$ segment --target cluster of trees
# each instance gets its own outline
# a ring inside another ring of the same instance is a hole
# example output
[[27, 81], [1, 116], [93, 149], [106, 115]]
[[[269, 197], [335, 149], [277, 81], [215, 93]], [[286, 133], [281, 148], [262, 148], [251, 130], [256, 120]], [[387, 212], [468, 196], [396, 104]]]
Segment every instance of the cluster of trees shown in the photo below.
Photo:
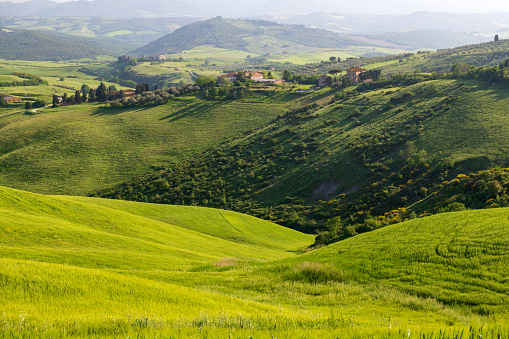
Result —
[[29, 86], [35, 86], [44, 84], [47, 85], [48, 83], [44, 80], [37, 76], [26, 73], [14, 72], [10, 74], [18, 77], [26, 79], [28, 80], [20, 81], [0, 82], [0, 87], [8, 87]]
[[28, 110], [32, 109], [33, 108], [45, 107], [48, 104], [42, 99], [38, 99], [33, 102], [33, 103], [29, 101], [25, 102], [25, 109]]
[[[283, 71], [283, 79], [288, 82], [290, 82], [302, 84], [315, 85], [315, 86], [319, 84], [319, 75], [315, 74], [311, 75], [303, 74], [294, 74], [288, 70]], [[336, 75], [342, 72], [338, 69], [332, 69], [327, 72], [331, 75], [326, 78], [326, 85], [329, 86], [339, 88], [346, 88], [354, 85], [353, 81], [347, 76], [339, 77]], [[370, 76], [377, 77], [372, 80], [378, 80], [381, 75], [381, 71], [375, 70], [369, 72]], [[365, 79], [371, 79], [370, 77]]]
[[150, 91], [149, 84], [137, 84], [135, 91], [136, 95], [127, 98], [123, 90], [118, 90], [114, 85], [106, 86], [103, 82], [96, 88], [91, 88], [85, 84], [71, 96], [66, 93], [62, 96], [62, 102], [55, 94], [53, 97], [53, 107], [57, 107], [60, 103], [70, 105], [80, 104], [84, 102], [103, 102], [112, 107], [142, 105], [151, 103], [156, 104], [162, 104], [180, 95], [188, 93], [193, 93], [200, 90], [200, 86], [191, 85], [187, 85], [172, 87], [164, 89], [157, 89], [157, 87]]
[[509, 83], [509, 59], [506, 59], [501, 63], [497, 66], [487, 67], [477, 67], [469, 65], [463, 62], [456, 63], [451, 69], [450, 77], [454, 78], [477, 79], [481, 80], [488, 83], [498, 83], [500, 82], [505, 83]]
[[111, 100], [105, 101], [110, 107], [131, 106], [151, 104], [155, 104], [157, 105], [165, 103], [181, 95], [189, 93], [194, 93], [200, 90], [200, 86], [187, 85], [162, 89], [148, 90], [148, 85], [139, 84], [137, 87], [136, 95], [128, 98], [122, 97]]
[[[249, 91], [252, 85], [252, 81], [246, 77], [242, 72], [238, 72], [238, 76], [237, 81], [233, 84], [228, 84], [217, 86], [217, 83], [213, 76], [201, 76], [195, 80], [195, 85], [199, 87], [203, 92], [205, 97], [213, 99], [221, 98], [230, 99], [242, 99]], [[273, 78], [272, 73], [267, 71], [263, 71], [264, 77]]]
[[204, 96], [210, 98], [215, 99], [219, 98], [232, 99], [242, 99], [249, 91], [249, 87], [225, 85], [220, 86], [216, 86], [212, 87], [208, 90], [204, 90]]
[[1, 96], [0, 99], [0, 107], [4, 106], [8, 105], [7, 104], [3, 98]]
[[[78, 90], [76, 90], [75, 94], [70, 96], [66, 93], [62, 96], [62, 100], [61, 103], [64, 104], [80, 104], [84, 102], [88, 101], [87, 93], [82, 93]], [[60, 104], [60, 100], [57, 95], [53, 95], [52, 102], [52, 107], [56, 107]]]
[[359, 74], [359, 78], [361, 81], [368, 80], [370, 79], [374, 81], [378, 81], [380, 79], [381, 75], [381, 70], [380, 70], [372, 69], [374, 70], [369, 70], [361, 73]]
[[287, 82], [295, 82], [300, 84], [317, 85], [319, 80], [319, 75], [317, 74], [312, 75], [302, 74], [294, 74], [290, 71], [286, 69], [283, 73], [283, 79]]

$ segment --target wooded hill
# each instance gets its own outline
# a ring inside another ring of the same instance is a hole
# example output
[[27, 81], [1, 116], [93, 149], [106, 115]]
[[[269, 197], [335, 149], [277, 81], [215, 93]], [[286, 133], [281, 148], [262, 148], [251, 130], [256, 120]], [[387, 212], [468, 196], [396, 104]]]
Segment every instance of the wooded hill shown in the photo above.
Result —
[[80, 37], [71, 36], [63, 34], [26, 30], [21, 30], [0, 28], [0, 58], [11, 60], [52, 61], [67, 60], [86, 58], [94, 59], [100, 55], [107, 55], [114, 56], [127, 50], [120, 43], [99, 41]]
[[268, 21], [254, 20], [235, 20], [218, 17], [209, 20], [193, 23], [183, 27], [134, 51], [135, 54], [152, 54], [175, 53], [203, 45], [211, 45], [217, 47], [251, 52], [255, 53], [267, 47], [281, 47], [293, 45], [300, 45], [312, 47], [333, 48], [344, 48], [350, 45], [365, 45], [364, 43], [351, 40], [346, 37], [342, 37], [332, 31], [308, 28], [300, 25], [283, 25]]

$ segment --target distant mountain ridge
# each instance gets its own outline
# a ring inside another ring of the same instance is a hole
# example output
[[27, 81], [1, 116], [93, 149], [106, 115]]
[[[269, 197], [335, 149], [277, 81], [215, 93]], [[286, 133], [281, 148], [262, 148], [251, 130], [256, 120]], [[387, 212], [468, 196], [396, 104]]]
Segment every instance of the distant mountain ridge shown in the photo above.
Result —
[[0, 12], [2, 16], [61, 16], [65, 17], [70, 16], [131, 18], [134, 17], [153, 17], [176, 16], [194, 16], [201, 11], [186, 2], [177, 0], [113, 0], [89, 1], [83, 0], [60, 3], [47, 0], [32, 0], [27, 2], [21, 3], [4, 2], [0, 4]]
[[301, 25], [283, 25], [268, 21], [254, 20], [243, 20], [225, 19], [219, 17], [207, 20], [189, 24], [132, 52], [137, 54], [175, 53], [202, 45], [212, 45], [216, 47], [261, 53], [272, 47], [277, 48], [294, 45], [322, 48], [345, 48], [351, 45], [365, 45], [365, 43], [350, 39], [346, 36], [341, 36], [331, 31], [320, 29], [307, 28]]
[[303, 24], [309, 27], [314, 27], [333, 30], [340, 33], [367, 35], [376, 35], [391, 32], [398, 32], [412, 30], [442, 30], [458, 32], [509, 31], [509, 13], [503, 12], [477, 13], [466, 14], [462, 13], [452, 13], [430, 12], [423, 11], [399, 15], [367, 15], [355, 14], [344, 12], [335, 12], [331, 10], [329, 11], [317, 12], [305, 15], [279, 15], [275, 14], [252, 16], [261, 19], [274, 21], [281, 23]]

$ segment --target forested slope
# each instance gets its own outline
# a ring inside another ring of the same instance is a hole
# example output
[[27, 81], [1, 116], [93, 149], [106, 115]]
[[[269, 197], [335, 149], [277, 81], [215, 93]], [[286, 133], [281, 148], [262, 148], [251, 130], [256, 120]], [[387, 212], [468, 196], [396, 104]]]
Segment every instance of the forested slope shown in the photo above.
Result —
[[100, 55], [111, 55], [111, 52], [106, 49], [97, 46], [97, 43], [80, 38], [76, 38], [77, 41], [71, 41], [40, 32], [34, 31], [4, 30], [0, 29], [0, 46], [3, 46], [0, 50], [0, 58], [11, 60], [18, 59], [23, 60], [46, 61], [48, 60], [53, 61], [86, 58], [94, 58]]

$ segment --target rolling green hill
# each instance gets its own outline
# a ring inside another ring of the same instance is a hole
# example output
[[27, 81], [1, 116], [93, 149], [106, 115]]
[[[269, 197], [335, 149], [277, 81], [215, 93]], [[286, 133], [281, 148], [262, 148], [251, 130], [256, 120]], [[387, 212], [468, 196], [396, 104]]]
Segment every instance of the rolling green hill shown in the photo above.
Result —
[[276, 225], [233, 212], [186, 207], [154, 206], [123, 202], [101, 202], [96, 199], [77, 198], [62, 196], [50, 197], [2, 188], [1, 201], [2, 247], [0, 251], [2, 257], [58, 263], [65, 257], [68, 264], [88, 268], [142, 269], [150, 262], [151, 269], [166, 270], [189, 268], [197, 264], [213, 263], [225, 258], [236, 260], [266, 260], [284, 257], [308, 245], [313, 238]]
[[508, 104], [509, 96], [505, 85], [490, 87], [479, 81], [441, 80], [428, 80], [422, 76], [406, 79], [400, 86], [390, 85], [383, 89], [359, 92], [354, 91], [338, 92], [337, 100], [330, 102], [335, 91], [325, 89], [301, 98], [308, 105], [289, 110], [267, 126], [192, 159], [142, 177], [136, 178], [114, 188], [98, 192], [99, 196], [151, 202], [218, 207], [240, 211], [302, 230], [311, 231], [324, 227], [327, 220], [339, 215], [344, 220], [344, 226], [352, 225], [358, 232], [365, 232], [384, 225], [405, 220], [399, 215], [388, 216], [388, 212], [407, 207], [441, 189], [443, 181], [452, 179], [459, 174], [507, 164], [508, 137], [503, 127], [506, 123], [505, 108]]
[[46, 196], [0, 187], [0, 301], [2, 305], [0, 336], [7, 337], [35, 336], [39, 337], [94, 336], [104, 337], [169, 335], [175, 337], [236, 337], [331, 338], [343, 335], [359, 338], [400, 338], [432, 336], [466, 338], [482, 335], [506, 336], [509, 330], [501, 320], [507, 316], [507, 260], [507, 209], [453, 213], [402, 223], [300, 255], [294, 253], [310, 243], [312, 237], [257, 219], [232, 212], [191, 207], [166, 206], [78, 197]]
[[353, 280], [382, 282], [396, 287], [400, 290], [425, 298], [431, 298], [447, 305], [462, 304], [472, 306], [476, 312], [490, 314], [505, 309], [509, 296], [509, 254], [507, 250], [509, 243], [509, 232], [506, 226], [509, 213], [507, 208], [502, 209], [451, 213], [406, 222], [352, 238], [301, 256], [292, 262], [318, 262], [339, 267]]
[[284, 26], [276, 23], [265, 21], [223, 19], [219, 17], [204, 21], [193, 23], [178, 29], [172, 33], [162, 37], [134, 51], [135, 54], [153, 54], [176, 53], [203, 45], [212, 45], [216, 47], [260, 53], [264, 51], [269, 52], [275, 48], [279, 49], [295, 45], [300, 45], [312, 47], [341, 48], [351, 45], [363, 45], [363, 43], [350, 40], [330, 31], [317, 29], [306, 28], [302, 26]]
[[417, 54], [412, 57], [402, 58], [402, 62], [380, 67], [386, 73], [392, 74], [397, 73], [411, 72], [417, 69], [423, 72], [449, 72], [454, 64], [461, 62], [478, 67], [485, 66], [497, 66], [505, 60], [509, 58], [509, 40], [501, 40], [497, 42], [489, 42], [469, 45], [448, 49], [444, 49], [431, 53], [425, 53]]
[[27, 115], [21, 106], [9, 106], [1, 109], [0, 138], [0, 183], [9, 187], [50, 194], [85, 195], [100, 187], [122, 182], [134, 176], [146, 173], [151, 169], [167, 166], [169, 162], [180, 161], [239, 135], [256, 127], [261, 127], [271, 121], [288, 105], [295, 105], [283, 98], [268, 101], [263, 95], [259, 100], [247, 101], [213, 101], [201, 100], [195, 97], [180, 97], [165, 105], [115, 109], [105, 108], [95, 104], [90, 104], [45, 110], [33, 115]]

